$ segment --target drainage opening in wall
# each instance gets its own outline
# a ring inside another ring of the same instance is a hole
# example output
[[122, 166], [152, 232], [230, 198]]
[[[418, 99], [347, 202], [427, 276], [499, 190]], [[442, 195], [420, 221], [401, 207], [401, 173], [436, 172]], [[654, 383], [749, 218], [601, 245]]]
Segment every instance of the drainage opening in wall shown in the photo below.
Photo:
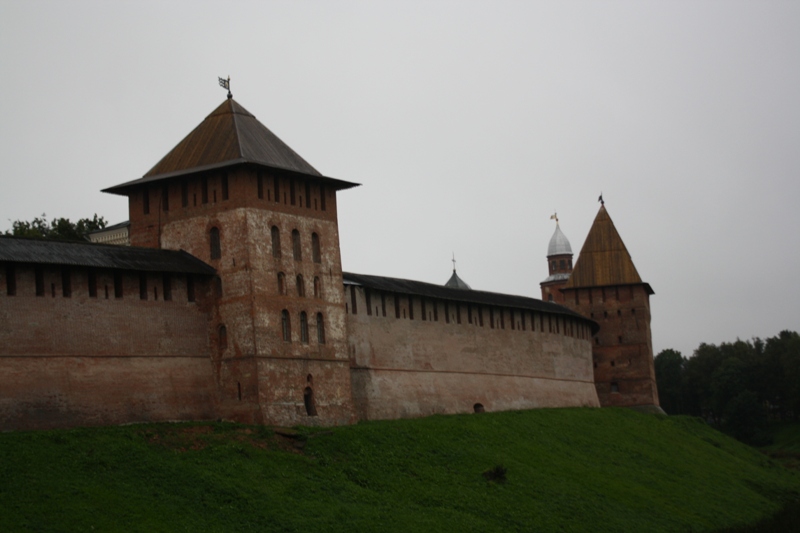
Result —
[[474, 413], [481, 413], [485, 412], [485, 408], [484, 408], [483, 404], [479, 403], [475, 403], [473, 407]]
[[304, 403], [307, 415], [310, 416], [317, 416], [317, 412], [316, 410], [313, 391], [311, 387], [306, 387], [304, 391]]

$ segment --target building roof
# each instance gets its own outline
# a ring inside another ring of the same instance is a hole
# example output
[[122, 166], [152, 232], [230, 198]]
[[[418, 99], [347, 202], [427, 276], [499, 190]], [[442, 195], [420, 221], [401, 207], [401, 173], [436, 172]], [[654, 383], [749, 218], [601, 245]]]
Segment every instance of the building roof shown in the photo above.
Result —
[[557, 222], [555, 231], [549, 243], [547, 257], [558, 255], [572, 255], [572, 251], [571, 246], [568, 240], [561, 230]]
[[[623, 242], [604, 206], [601, 206], [581, 250], [565, 289], [576, 288], [639, 284], [643, 283]], [[654, 294], [649, 285], [645, 283], [648, 293]]]
[[454, 269], [452, 274], [449, 280], [445, 283], [444, 287], [454, 288], [464, 290], [471, 290], [471, 287], [458, 276], [455, 269]]
[[62, 265], [100, 268], [210, 275], [216, 272], [214, 268], [183, 250], [179, 251], [88, 243], [59, 241], [0, 236], [0, 262]]
[[403, 279], [343, 272], [344, 285], [356, 285], [371, 289], [402, 294], [447, 300], [480, 305], [512, 308], [563, 315], [590, 322], [593, 334], [599, 330], [599, 325], [593, 321], [560, 305], [528, 297], [474, 290], [463, 290], [435, 284]]
[[233, 99], [229, 98], [220, 105], [151, 169], [142, 178], [104, 189], [104, 192], [126, 195], [131, 188], [144, 184], [197, 172], [227, 167], [240, 164], [253, 164], [319, 179], [337, 189], [347, 189], [358, 184], [326, 177], [320, 173]]

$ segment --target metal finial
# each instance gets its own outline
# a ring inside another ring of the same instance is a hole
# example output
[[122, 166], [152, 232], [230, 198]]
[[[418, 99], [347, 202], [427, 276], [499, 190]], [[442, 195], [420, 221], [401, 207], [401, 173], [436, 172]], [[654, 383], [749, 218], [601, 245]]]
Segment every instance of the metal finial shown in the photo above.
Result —
[[456, 261], [454, 257], [454, 251], [452, 256], [453, 268], [453, 272], [456, 272]]
[[224, 88], [228, 90], [227, 97], [228, 99], [232, 99], [232, 94], [230, 90], [230, 76], [228, 76], [227, 80], [223, 78], [219, 77], [218, 78], [219, 85]]
[[602, 191], [601, 192], [599, 197], [598, 200], [601, 204], [601, 206], [604, 206], [604, 203]]
[[557, 225], [559, 221], [557, 216], [557, 212], [553, 212], [555, 213], [550, 217], [551, 220], [555, 220]]

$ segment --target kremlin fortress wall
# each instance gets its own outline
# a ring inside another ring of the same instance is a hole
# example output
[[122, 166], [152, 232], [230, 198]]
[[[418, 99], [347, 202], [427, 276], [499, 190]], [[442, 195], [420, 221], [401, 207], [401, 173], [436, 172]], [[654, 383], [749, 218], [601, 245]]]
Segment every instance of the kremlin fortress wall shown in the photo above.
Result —
[[171, 420], [224, 420], [277, 425], [339, 425], [364, 420], [545, 407], [622, 405], [657, 409], [650, 326], [649, 285], [642, 282], [606, 210], [602, 207], [574, 267], [570, 244], [557, 225], [548, 253], [549, 276], [542, 284], [542, 300], [474, 290], [455, 274], [445, 285], [343, 272], [340, 256], [336, 197], [356, 184], [323, 176], [234, 100], [230, 97], [141, 178], [105, 190], [129, 198], [129, 221], [92, 237], [107, 242], [126, 231], [125, 244], [71, 243], [0, 237], [0, 430], [83, 426]]

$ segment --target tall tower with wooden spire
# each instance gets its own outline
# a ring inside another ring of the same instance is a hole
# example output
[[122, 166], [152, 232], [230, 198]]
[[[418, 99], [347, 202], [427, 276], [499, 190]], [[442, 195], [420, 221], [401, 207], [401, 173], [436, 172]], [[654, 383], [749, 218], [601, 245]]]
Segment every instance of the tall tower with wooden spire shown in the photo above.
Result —
[[184, 250], [212, 266], [218, 275], [206, 301], [210, 316], [209, 352], [219, 391], [218, 410], [223, 418], [252, 423], [333, 425], [353, 422], [354, 414], [351, 395], [336, 198], [337, 192], [358, 185], [322, 175], [228, 94], [227, 98], [141, 178], [104, 190], [129, 198], [130, 238], [132, 246]]
[[597, 321], [601, 327], [593, 339], [593, 356], [595, 383], [601, 406], [624, 406], [660, 410], [655, 378], [650, 321], [651, 320], [649, 298], [654, 292], [648, 283], [643, 282], [605, 206], [601, 205], [569, 278], [560, 290], [563, 297], [562, 305]]

